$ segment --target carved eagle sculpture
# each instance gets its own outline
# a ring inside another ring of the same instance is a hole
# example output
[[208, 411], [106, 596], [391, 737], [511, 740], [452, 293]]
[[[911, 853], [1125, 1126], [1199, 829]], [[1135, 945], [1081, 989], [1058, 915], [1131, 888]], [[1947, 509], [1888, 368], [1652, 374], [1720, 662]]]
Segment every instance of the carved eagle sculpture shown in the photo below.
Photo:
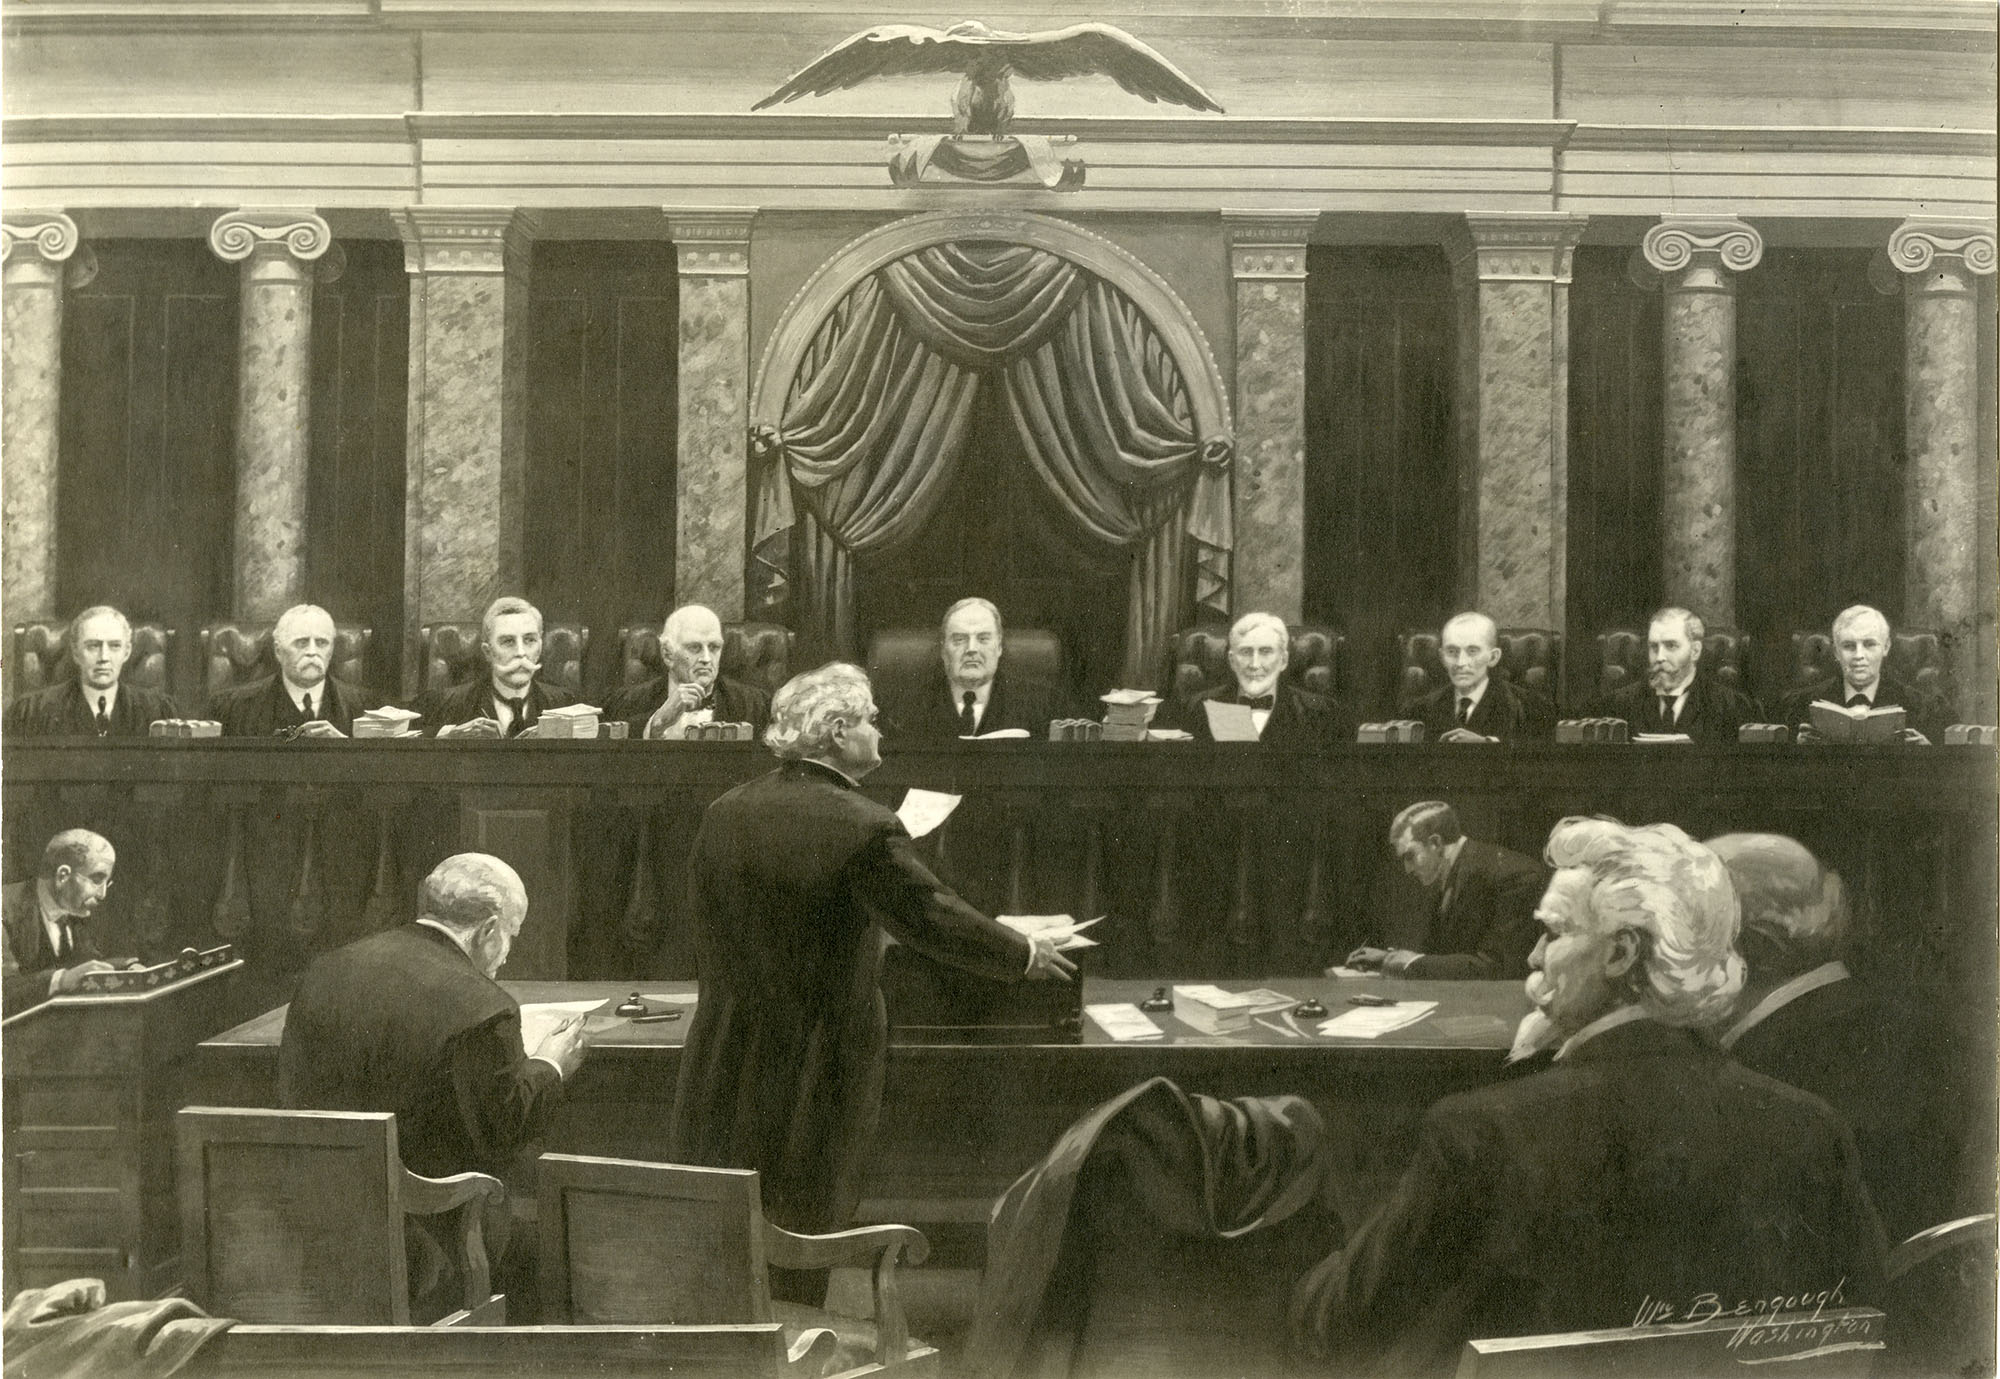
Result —
[[955, 135], [1007, 138], [1015, 107], [1008, 80], [1014, 74], [1033, 80], [1058, 80], [1076, 76], [1105, 75], [1129, 92], [1152, 102], [1165, 101], [1201, 111], [1223, 112], [1211, 96], [1154, 50], [1117, 27], [1096, 22], [1030, 34], [997, 31], [975, 20], [941, 30], [915, 25], [882, 25], [863, 31], [832, 47], [752, 108], [761, 109], [807, 95], [824, 95], [882, 77], [949, 72], [964, 74], [953, 103]]

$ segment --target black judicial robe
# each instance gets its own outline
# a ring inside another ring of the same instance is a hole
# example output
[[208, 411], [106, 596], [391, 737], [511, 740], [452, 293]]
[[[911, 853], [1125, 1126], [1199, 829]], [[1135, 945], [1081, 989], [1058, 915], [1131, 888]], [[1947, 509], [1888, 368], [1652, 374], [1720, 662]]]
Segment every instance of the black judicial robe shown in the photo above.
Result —
[[689, 861], [701, 995], [680, 1065], [668, 1158], [678, 1162], [759, 1170], [765, 1214], [784, 1228], [810, 1232], [841, 1228], [851, 1219], [879, 1114], [888, 1039], [876, 926], [927, 956], [1001, 981], [1023, 978], [1030, 954], [1028, 941], [971, 908], [926, 867], [894, 812], [869, 799], [836, 771], [809, 762], [790, 762], [721, 796], [707, 811]]
[[471, 1171], [500, 1175], [562, 1100], [562, 1078], [553, 1065], [525, 1057], [518, 1006], [507, 992], [481, 972], [447, 934], [429, 926], [413, 923], [369, 936], [317, 958], [306, 971], [288, 1011], [280, 1046], [279, 1105], [289, 1109], [394, 1112], [401, 1159], [414, 1173], [435, 1177]]
[[1458, 691], [1449, 683], [1418, 700], [1409, 713], [1425, 724], [1427, 741], [1436, 742], [1448, 731], [1463, 725], [1484, 736], [1497, 738], [1504, 742], [1553, 740], [1557, 714], [1552, 702], [1534, 690], [1497, 678], [1489, 678], [1487, 688], [1465, 725], [1456, 722]]
[[[441, 727], [457, 725], [483, 717], [496, 717], [493, 687], [489, 676], [482, 674], [479, 678], [424, 695], [412, 707], [422, 715], [416, 726], [424, 736], [435, 736]], [[525, 694], [524, 728], [533, 725], [544, 711], [577, 703], [576, 695], [536, 676]]]
[[[97, 738], [93, 706], [79, 682], [72, 677], [14, 700], [5, 712], [4, 731], [7, 737], [17, 739], [55, 737]], [[110, 713], [110, 737], [147, 737], [151, 722], [184, 716], [165, 693], [122, 681]]]
[[83, 919], [72, 917], [69, 925], [72, 949], [67, 961], [59, 964], [41, 921], [36, 880], [30, 879], [0, 888], [0, 1015], [11, 1016], [49, 999], [50, 974], [59, 966], [73, 966], [103, 956]]
[[[269, 737], [281, 729], [294, 728], [308, 721], [293, 703], [279, 675], [274, 674], [229, 690], [218, 698], [211, 715], [222, 723], [223, 737]], [[355, 685], [329, 676], [311, 691], [316, 718], [326, 721], [342, 733], [351, 735], [354, 715], [365, 710], [362, 690]]]
[[[1274, 687], [1272, 711], [1257, 745], [1278, 750], [1309, 750], [1356, 741], [1359, 723], [1339, 699], [1303, 690], [1281, 678]], [[1225, 703], [1238, 702], [1240, 689], [1233, 682], [1198, 693], [1188, 703], [1183, 725], [1198, 742], [1214, 742], [1203, 704], [1211, 700]]]
[[[1906, 726], [1923, 734], [1935, 744], [1941, 741], [1943, 730], [1951, 720], [1952, 708], [1942, 698], [1926, 693], [1914, 685], [1884, 671], [1879, 677], [1873, 702], [1876, 707], [1900, 706], [1906, 710]], [[1843, 679], [1836, 675], [1789, 694], [1781, 702], [1781, 721], [1790, 727], [1811, 723], [1810, 704], [1818, 699], [1844, 704], [1847, 694]]]
[[1658, 696], [1644, 679], [1623, 686], [1603, 698], [1592, 712], [1597, 716], [1623, 719], [1634, 733], [1682, 732], [1700, 744], [1734, 744], [1742, 725], [1761, 721], [1762, 708], [1749, 696], [1697, 670], [1678, 719], [1671, 727], [1661, 720]]
[[[769, 722], [770, 698], [761, 688], [719, 675], [711, 688], [710, 703], [715, 721], [749, 723], [760, 736]], [[661, 675], [636, 686], [621, 688], [607, 697], [602, 716], [604, 721], [627, 721], [630, 726], [630, 736], [635, 739], [643, 737], [647, 721], [665, 700], [669, 687], [669, 676]]]
[[1466, 1340], [1631, 1326], [1647, 1298], [1674, 1306], [1678, 1320], [1696, 1297], [1713, 1292], [1726, 1310], [1741, 1300], [1842, 1288], [1836, 1306], [1880, 1303], [1885, 1249], [1881, 1228], [1862, 1182], [1853, 1140], [1826, 1103], [1733, 1063], [1704, 1036], [1647, 1019], [1606, 1030], [1542, 1071], [1443, 1099], [1425, 1114], [1414, 1161], [1376, 1214], [1300, 1282], [1293, 1299], [1293, 1329], [1303, 1351], [1329, 1372], [1347, 1375], [1451, 1374]]
[[1519, 980], [1527, 975], [1527, 959], [1542, 931], [1533, 914], [1547, 884], [1548, 870], [1524, 855], [1468, 837], [1441, 890], [1426, 933], [1424, 954], [1403, 973], [1412, 979]]
[[[885, 736], [897, 743], [950, 743], [962, 735], [961, 701], [955, 699], [941, 666], [926, 677], [921, 690], [882, 705]], [[1058, 698], [1049, 685], [1037, 679], [1011, 677], [1003, 666], [996, 671], [987, 705], [977, 731], [982, 735], [1002, 730], [1025, 730], [1034, 738], [1045, 740], [1051, 720], [1060, 715]]]

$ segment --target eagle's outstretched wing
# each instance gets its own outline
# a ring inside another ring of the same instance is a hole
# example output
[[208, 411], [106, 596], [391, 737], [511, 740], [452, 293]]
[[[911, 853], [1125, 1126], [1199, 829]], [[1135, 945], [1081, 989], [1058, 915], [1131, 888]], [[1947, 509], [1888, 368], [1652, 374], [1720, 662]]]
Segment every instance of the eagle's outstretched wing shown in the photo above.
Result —
[[791, 77], [774, 92], [757, 102], [751, 109], [760, 109], [808, 95], [822, 95], [856, 86], [874, 78], [945, 72], [963, 72], [976, 58], [982, 43], [949, 35], [945, 31], [917, 25], [879, 25], [841, 41]]
[[1166, 101], [1200, 111], [1222, 112], [1222, 108], [1211, 96], [1154, 49], [1115, 26], [1101, 23], [1087, 23], [1029, 35], [1024, 43], [1009, 45], [1006, 56], [1012, 69], [1022, 77], [1043, 80], [1098, 74], [1110, 77], [1126, 91], [1150, 101]]

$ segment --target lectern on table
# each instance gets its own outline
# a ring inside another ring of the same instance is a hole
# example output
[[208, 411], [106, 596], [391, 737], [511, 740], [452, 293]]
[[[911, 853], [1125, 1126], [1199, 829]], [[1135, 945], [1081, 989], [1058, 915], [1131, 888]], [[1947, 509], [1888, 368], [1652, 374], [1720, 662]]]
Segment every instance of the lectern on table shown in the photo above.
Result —
[[242, 964], [225, 949], [185, 957], [163, 968], [105, 975], [145, 988], [59, 996], [0, 1022], [0, 1084], [4, 1084], [4, 1239], [7, 1292], [82, 1276], [101, 1278], [113, 1300], [155, 1297], [179, 1283], [179, 1221], [174, 1179], [174, 1114], [184, 1102], [183, 1078], [196, 1045], [228, 1024], [227, 986]]

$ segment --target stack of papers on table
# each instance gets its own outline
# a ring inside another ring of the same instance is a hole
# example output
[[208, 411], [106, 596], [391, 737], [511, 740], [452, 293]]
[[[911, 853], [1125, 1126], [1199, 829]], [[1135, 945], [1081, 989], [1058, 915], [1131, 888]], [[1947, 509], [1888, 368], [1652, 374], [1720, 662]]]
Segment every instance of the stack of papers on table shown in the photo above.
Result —
[[1211, 985], [1178, 985], [1173, 988], [1177, 1018], [1206, 1034], [1225, 1034], [1245, 1032], [1253, 1015], [1291, 1009], [1297, 999], [1266, 988], [1238, 993]]
[[1142, 689], [1115, 689], [1099, 697], [1105, 708], [1103, 735], [1104, 741], [1146, 741], [1148, 728], [1161, 701], [1160, 697]]
[[546, 739], [597, 739], [601, 711], [599, 707], [580, 704], [541, 711], [533, 730], [535, 736]]
[[352, 723], [352, 736], [357, 739], [372, 738], [393, 738], [415, 736], [414, 722], [422, 716], [418, 712], [394, 706], [384, 706], [356, 716]]
[[1089, 1017], [1115, 1042], [1158, 1040], [1164, 1038], [1164, 1031], [1133, 1003], [1106, 1003], [1086, 1005], [1085, 1010]]
[[1403, 1001], [1391, 1006], [1366, 1006], [1353, 1009], [1321, 1022], [1317, 1028], [1320, 1035], [1331, 1037], [1373, 1039], [1413, 1024], [1429, 1015], [1438, 1006], [1436, 1001]]
[[1058, 950], [1068, 950], [1096, 946], [1096, 940], [1083, 935], [1081, 931], [1101, 921], [1102, 916], [1078, 923], [1068, 914], [1037, 916], [995, 916], [998, 922], [1027, 937], [1048, 937], [1054, 939]]
[[1631, 742], [1639, 744], [1684, 743], [1693, 743], [1692, 737], [1683, 733], [1642, 733], [1632, 735]]

